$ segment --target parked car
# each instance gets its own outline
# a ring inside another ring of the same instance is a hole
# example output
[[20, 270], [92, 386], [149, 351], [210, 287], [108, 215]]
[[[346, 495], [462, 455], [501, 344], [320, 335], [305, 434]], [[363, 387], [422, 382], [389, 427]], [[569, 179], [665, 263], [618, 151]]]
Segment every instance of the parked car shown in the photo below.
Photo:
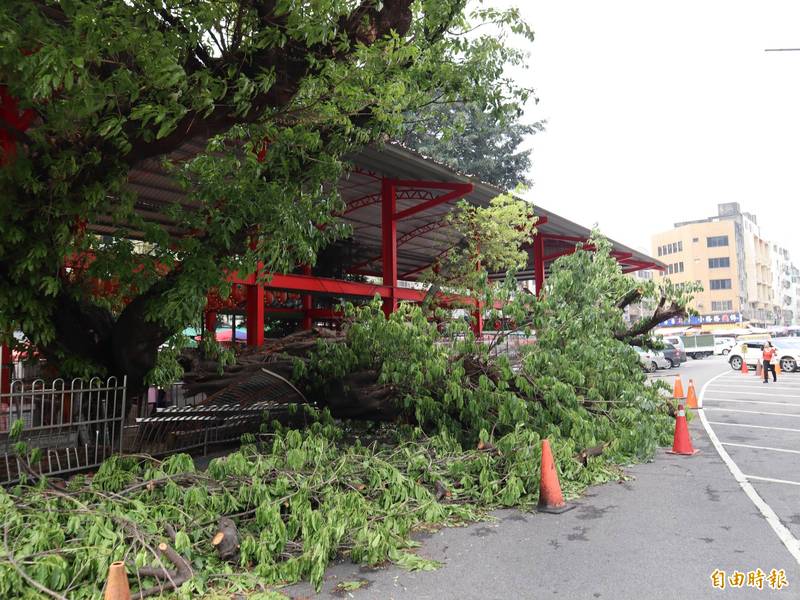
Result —
[[648, 372], [651, 373], [655, 372], [658, 368], [669, 368], [669, 361], [660, 353], [642, 349], [642, 348], [634, 346], [633, 348], [639, 356], [639, 359], [643, 369]]
[[[747, 364], [748, 368], [752, 367], [755, 368], [762, 360], [762, 352], [765, 344], [765, 340], [748, 340], [744, 342], [737, 342], [737, 345], [729, 353], [729, 363], [732, 369], [737, 370], [741, 370], [743, 361]], [[795, 372], [800, 364], [800, 348], [794, 347], [776, 347], [777, 354], [781, 369], [786, 372]], [[747, 344], [747, 351], [745, 355], [742, 354], [742, 345]]]
[[664, 336], [662, 340], [664, 343], [668, 343], [685, 352], [685, 348], [683, 340], [678, 336]]
[[668, 369], [672, 368], [672, 362], [666, 358], [664, 352], [659, 350], [660, 351], [650, 351], [653, 353], [654, 361], [657, 365], [657, 369]]
[[666, 359], [669, 363], [670, 368], [678, 367], [682, 363], [688, 360], [686, 353], [681, 349], [670, 343], [664, 343], [665, 348], [661, 351]]
[[736, 346], [736, 342], [735, 338], [731, 337], [715, 337], [714, 342], [714, 355], [728, 355], [732, 349]]

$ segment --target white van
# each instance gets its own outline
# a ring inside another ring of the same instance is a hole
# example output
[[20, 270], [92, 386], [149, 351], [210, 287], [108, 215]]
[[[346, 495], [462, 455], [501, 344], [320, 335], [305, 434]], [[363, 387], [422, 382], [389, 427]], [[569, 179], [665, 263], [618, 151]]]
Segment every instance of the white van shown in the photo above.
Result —
[[664, 342], [669, 343], [676, 347], [685, 352], [685, 346], [682, 340], [679, 336], [664, 336], [663, 339]]
[[736, 342], [735, 338], [731, 337], [715, 337], [714, 344], [714, 355], [728, 355], [732, 349], [736, 346]]

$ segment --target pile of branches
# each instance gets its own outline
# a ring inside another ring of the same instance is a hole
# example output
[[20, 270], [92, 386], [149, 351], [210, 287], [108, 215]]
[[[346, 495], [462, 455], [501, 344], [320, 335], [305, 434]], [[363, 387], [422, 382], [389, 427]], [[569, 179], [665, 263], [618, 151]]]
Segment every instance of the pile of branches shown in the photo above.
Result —
[[[76, 477], [65, 486], [49, 481], [0, 492], [0, 516], [4, 524], [5, 553], [0, 559], [0, 598], [23, 597], [32, 586], [52, 598], [99, 598], [110, 563], [124, 560], [135, 598], [145, 598], [180, 588], [182, 593], [198, 596], [211, 589], [243, 593], [308, 578], [319, 587], [329, 561], [342, 556], [372, 566], [388, 559], [410, 569], [430, 569], [436, 565], [414, 553], [410, 533], [416, 528], [479, 519], [482, 508], [533, 504], [539, 479], [531, 465], [538, 460], [538, 437], [532, 433], [509, 436], [475, 449], [463, 449], [445, 435], [409, 441], [409, 433], [378, 427], [354, 429], [334, 423], [327, 412], [314, 411], [315, 423], [304, 433], [275, 425], [275, 431], [248, 439], [240, 451], [212, 461], [205, 473], [197, 472], [188, 455], [176, 455], [162, 462], [146, 457], [116, 457], [106, 461], [93, 477]], [[615, 475], [599, 464], [587, 468], [572, 460], [563, 485], [572, 494], [598, 474]], [[563, 459], [568, 448], [556, 441], [557, 454]]]

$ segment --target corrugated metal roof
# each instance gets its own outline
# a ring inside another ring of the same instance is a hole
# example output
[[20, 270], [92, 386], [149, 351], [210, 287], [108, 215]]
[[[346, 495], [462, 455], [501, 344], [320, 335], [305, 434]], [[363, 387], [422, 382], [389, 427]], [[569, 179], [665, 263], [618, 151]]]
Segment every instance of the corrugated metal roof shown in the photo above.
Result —
[[[340, 194], [348, 207], [341, 218], [352, 227], [354, 242], [359, 249], [359, 261], [350, 266], [363, 273], [381, 273], [381, 178], [449, 183], [472, 183], [473, 191], [464, 197], [470, 202], [484, 207], [504, 190], [465, 175], [399, 144], [392, 143], [378, 147], [370, 146], [345, 158], [353, 166], [338, 182]], [[459, 241], [459, 233], [444, 225], [444, 220], [457, 200], [453, 200], [397, 221], [398, 256], [398, 275], [410, 279]], [[137, 195], [136, 211], [144, 220], [160, 224], [172, 235], [182, 235], [181, 231], [164, 212], [167, 206], [176, 202], [188, 207], [199, 206], [186, 198], [182, 189], [164, 173], [158, 160], [148, 160], [130, 171], [128, 188]], [[533, 213], [547, 221], [537, 227], [545, 239], [545, 257], [575, 247], [574, 241], [553, 239], [547, 236], [587, 239], [591, 233], [589, 229], [562, 217], [551, 211], [534, 205]], [[444, 191], [419, 185], [404, 185], [397, 188], [397, 208], [398, 212], [439, 196]], [[663, 263], [618, 242], [612, 240], [615, 252], [626, 255], [618, 259], [630, 271], [649, 265], [663, 269]], [[169, 160], [186, 160], [204, 149], [202, 140], [188, 140]], [[100, 218], [91, 226], [96, 233], [109, 234], [115, 230], [110, 218]], [[532, 262], [520, 276], [532, 277]]]

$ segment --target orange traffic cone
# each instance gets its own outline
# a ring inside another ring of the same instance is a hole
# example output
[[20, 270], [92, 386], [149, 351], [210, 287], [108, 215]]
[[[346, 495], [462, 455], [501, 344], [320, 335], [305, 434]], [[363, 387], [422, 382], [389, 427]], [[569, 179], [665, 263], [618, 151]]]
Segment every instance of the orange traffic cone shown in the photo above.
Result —
[[692, 379], [689, 379], [687, 394], [686, 403], [686, 408], [698, 409], [698, 403], [694, 385]]
[[777, 361], [775, 364], [775, 370], [776, 376], [781, 374], [781, 368], [780, 361]]
[[741, 372], [744, 374], [748, 374], [748, 367], [746, 362], [743, 358], [742, 361]]
[[543, 438], [541, 445], [541, 471], [539, 501], [537, 511], [558, 514], [574, 508], [574, 506], [567, 506], [563, 497], [559, 482], [555, 464], [548, 440]]
[[676, 419], [673, 448], [667, 453], [685, 455], [695, 455], [698, 451], [693, 448], [689, 434], [684, 407], [685, 406], [679, 404]]
[[680, 375], [677, 375], [674, 384], [673, 398], [677, 399], [681, 399], [685, 398], [683, 387]]
[[756, 376], [758, 377], [762, 377], [763, 373], [763, 367], [761, 362], [760, 361], [757, 363], [756, 370]]
[[116, 561], [110, 565], [106, 587], [104, 596], [104, 600], [131, 600], [131, 596], [128, 581], [125, 565], [124, 561]]

